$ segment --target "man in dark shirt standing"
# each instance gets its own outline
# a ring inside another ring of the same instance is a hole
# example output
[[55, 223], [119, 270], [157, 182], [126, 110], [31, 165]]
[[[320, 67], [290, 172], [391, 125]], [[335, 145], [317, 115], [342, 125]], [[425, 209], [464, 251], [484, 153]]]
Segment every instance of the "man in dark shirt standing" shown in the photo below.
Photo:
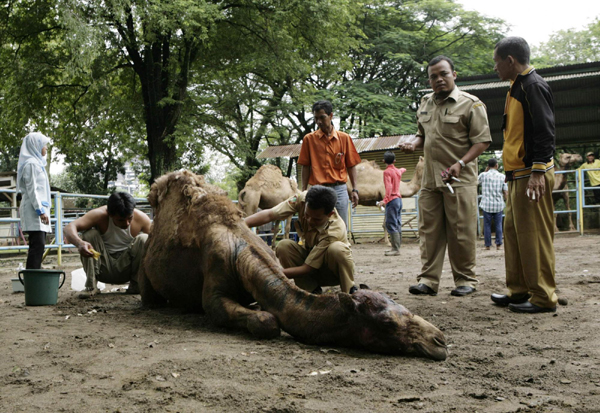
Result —
[[555, 257], [553, 243], [554, 234], [553, 203], [555, 132], [553, 95], [549, 86], [529, 63], [530, 50], [526, 41], [519, 37], [508, 37], [497, 43], [494, 52], [495, 69], [501, 79], [510, 81], [511, 85], [506, 99], [503, 128], [504, 134], [503, 161], [508, 183], [508, 196], [505, 214], [505, 259], [508, 294], [492, 294], [491, 298], [497, 305], [506, 306], [514, 312], [527, 313], [556, 312]]

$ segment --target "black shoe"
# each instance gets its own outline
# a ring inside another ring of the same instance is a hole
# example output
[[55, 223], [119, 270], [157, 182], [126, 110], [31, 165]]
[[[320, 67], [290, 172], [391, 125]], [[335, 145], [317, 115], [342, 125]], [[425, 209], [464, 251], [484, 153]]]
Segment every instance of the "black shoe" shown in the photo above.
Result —
[[351, 295], [357, 291], [358, 291], [358, 288], [356, 286], [352, 286], [349, 291], [350, 296]]
[[420, 283], [416, 285], [414, 285], [409, 287], [409, 293], [417, 295], [429, 295], [433, 296], [437, 295], [437, 292], [425, 284]]
[[509, 304], [509, 309], [514, 312], [521, 313], [528, 313], [532, 314], [535, 313], [552, 312], [556, 312], [556, 307], [546, 308], [537, 306], [527, 301], [519, 304], [513, 303]]
[[473, 287], [469, 286], [459, 286], [452, 290], [451, 293], [452, 296], [464, 296], [472, 293], [476, 291], [477, 290]]
[[528, 301], [530, 295], [518, 296], [511, 296], [500, 294], [495, 294], [494, 292], [491, 296], [491, 300], [496, 304], [500, 306], [507, 306], [510, 304], [521, 304]]
[[312, 294], [314, 294], [318, 295], [323, 293], [323, 291], [321, 287], [319, 286], [315, 288], [312, 292]]

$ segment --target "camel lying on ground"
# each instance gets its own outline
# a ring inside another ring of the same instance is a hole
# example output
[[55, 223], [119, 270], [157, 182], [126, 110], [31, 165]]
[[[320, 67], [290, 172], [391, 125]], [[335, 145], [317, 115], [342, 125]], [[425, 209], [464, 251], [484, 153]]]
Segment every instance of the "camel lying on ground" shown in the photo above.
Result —
[[[556, 171], [567, 170], [573, 163], [582, 162], [582, 156], [578, 154], [563, 153], [559, 155], [558, 164], [556, 167]], [[567, 182], [568, 178], [567, 174], [555, 174], [555, 180], [553, 190], [556, 191], [568, 189], [568, 184]], [[563, 199], [566, 210], [570, 210], [570, 203], [569, 192], [561, 192], [553, 194], [553, 200], [555, 204], [559, 199]], [[570, 211], [567, 215], [569, 223], [569, 230], [574, 232], [575, 228], [572, 219]], [[554, 217], [555, 227], [555, 232], [559, 232], [557, 225], [557, 216], [556, 213]]]
[[[368, 290], [359, 290], [352, 295], [345, 293], [314, 295], [297, 288], [284, 274], [273, 252], [244, 223], [241, 212], [223, 194], [221, 190], [206, 183], [203, 177], [183, 170], [160, 177], [152, 186], [148, 199], [155, 212], [153, 229], [146, 244], [147, 249], [138, 276], [143, 304], [153, 306], [167, 303], [192, 310], [203, 310], [216, 325], [246, 329], [258, 338], [273, 338], [279, 336], [282, 329], [304, 343], [359, 347], [373, 352], [427, 357], [436, 360], [446, 360], [447, 350], [443, 333], [434, 326], [381, 293]], [[247, 306], [256, 300], [261, 310], [251, 309]]]
[[[248, 216], [256, 213], [259, 209], [270, 209], [298, 193], [298, 188], [296, 182], [282, 175], [281, 169], [274, 165], [262, 165], [255, 175], [248, 180], [244, 188], [238, 195], [238, 204], [242, 211]], [[284, 238], [289, 238], [291, 226], [291, 219], [286, 220], [286, 228]], [[275, 246], [275, 240], [279, 231], [280, 225], [280, 221], [276, 221], [275, 224], [276, 229], [273, 238], [273, 246]]]

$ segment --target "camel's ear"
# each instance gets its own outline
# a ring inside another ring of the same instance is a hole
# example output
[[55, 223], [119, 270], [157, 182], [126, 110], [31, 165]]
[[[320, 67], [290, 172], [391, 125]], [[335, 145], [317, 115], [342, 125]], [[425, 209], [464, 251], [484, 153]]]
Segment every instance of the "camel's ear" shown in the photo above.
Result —
[[352, 297], [352, 296], [346, 293], [338, 293], [338, 297], [342, 310], [346, 312], [350, 312], [354, 313], [357, 311], [357, 307], [355, 302]]

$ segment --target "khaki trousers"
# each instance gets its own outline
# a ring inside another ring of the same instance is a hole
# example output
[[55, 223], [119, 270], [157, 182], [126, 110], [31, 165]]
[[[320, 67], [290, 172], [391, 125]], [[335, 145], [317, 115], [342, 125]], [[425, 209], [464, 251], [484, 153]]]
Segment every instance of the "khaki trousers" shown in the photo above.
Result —
[[530, 202], [526, 194], [528, 178], [521, 179], [508, 182], [508, 198], [505, 211], [505, 228], [504, 226], [506, 279], [509, 295], [516, 296], [531, 295], [530, 302], [535, 305], [546, 308], [555, 307], [558, 300], [556, 293], [555, 272], [555, 259], [553, 243], [554, 235], [554, 205], [552, 197], [552, 192], [554, 185], [554, 169], [545, 173], [545, 195], [537, 202]]
[[123, 284], [132, 281], [137, 283], [137, 274], [143, 256], [144, 248], [148, 235], [141, 233], [135, 238], [127, 249], [121, 252], [110, 255], [107, 251], [103, 240], [99, 231], [95, 229], [86, 230], [82, 235], [82, 239], [90, 243], [94, 249], [102, 255], [96, 261], [91, 257], [80, 257], [86, 274], [86, 287], [88, 287], [88, 283], [95, 288], [98, 281], [110, 284]]
[[[346, 244], [340, 241], [336, 241], [330, 244], [325, 254], [323, 265], [321, 268], [314, 270], [311, 274], [293, 279], [298, 287], [310, 292], [314, 291], [318, 286], [330, 286], [339, 285], [342, 291], [348, 293], [351, 287], [354, 286], [354, 263], [350, 247]], [[304, 262], [309, 253], [304, 247], [291, 240], [281, 240], [276, 247], [276, 254], [282, 266], [286, 268], [301, 266]]]
[[452, 270], [455, 286], [468, 286], [475, 287], [478, 282], [475, 272], [476, 259], [477, 215], [477, 186], [471, 186], [454, 188], [454, 195], [446, 188], [422, 188], [418, 199], [419, 211], [419, 227], [422, 269], [417, 278], [418, 282], [426, 285], [438, 292], [446, 247], [448, 247], [448, 255]]

